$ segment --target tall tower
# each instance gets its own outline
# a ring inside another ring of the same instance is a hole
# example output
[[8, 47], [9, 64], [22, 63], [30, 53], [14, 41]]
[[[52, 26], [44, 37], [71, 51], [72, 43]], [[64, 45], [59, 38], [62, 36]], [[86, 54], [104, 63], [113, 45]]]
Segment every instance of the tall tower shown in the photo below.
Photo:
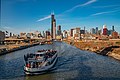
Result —
[[96, 27], [96, 34], [98, 34], [98, 27]]
[[113, 33], [115, 30], [113, 25], [112, 28]]
[[61, 35], [61, 26], [60, 24], [57, 28], [57, 35]]
[[56, 39], [56, 20], [54, 18], [53, 25], [53, 39]]
[[54, 13], [52, 13], [51, 16], [51, 36], [53, 39], [53, 27], [54, 17]]
[[108, 35], [108, 31], [106, 25], [103, 25], [103, 35]]
[[84, 27], [84, 35], [85, 33], [85, 25]]
[[51, 16], [51, 35], [52, 39], [55, 39], [56, 37], [56, 21], [54, 17], [54, 13], [52, 13]]

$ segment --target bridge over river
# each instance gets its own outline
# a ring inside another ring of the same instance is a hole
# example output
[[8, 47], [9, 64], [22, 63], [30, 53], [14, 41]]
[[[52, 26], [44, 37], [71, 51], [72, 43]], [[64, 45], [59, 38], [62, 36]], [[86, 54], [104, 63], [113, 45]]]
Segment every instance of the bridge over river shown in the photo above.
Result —
[[[106, 56], [99, 55], [94, 53], [80, 50], [73, 46], [67, 44], [63, 42], [55, 42], [51, 45], [39, 45], [25, 49], [17, 51], [4, 55], [0, 56], [0, 80], [36, 80], [89, 80], [87, 79], [96, 80], [120, 80], [120, 61], [118, 61], [110, 57]], [[25, 76], [23, 68], [24, 64], [24, 60], [23, 58], [24, 54], [31, 53], [33, 53], [37, 51], [37, 50], [44, 49], [51, 49], [51, 48], [58, 51], [59, 52], [58, 59], [58, 60], [53, 69], [49, 72], [41, 75], [31, 76]]]

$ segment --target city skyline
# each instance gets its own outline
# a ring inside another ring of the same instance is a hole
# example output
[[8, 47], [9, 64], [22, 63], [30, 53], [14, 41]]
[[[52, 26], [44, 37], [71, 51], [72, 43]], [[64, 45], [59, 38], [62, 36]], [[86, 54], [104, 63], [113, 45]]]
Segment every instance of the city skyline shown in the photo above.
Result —
[[90, 28], [94, 28], [97, 27], [100, 29], [102, 29], [103, 25], [106, 24], [108, 29], [112, 29], [113, 24], [115, 26], [115, 30], [120, 33], [120, 22], [119, 24], [120, 18], [120, 1], [116, 0], [112, 1], [104, 0], [70, 0], [69, 2], [64, 0], [52, 0], [54, 1], [48, 0], [11, 0], [13, 1], [5, 0], [1, 0], [1, 22], [0, 29], [3, 30], [7, 30], [11, 32], [17, 33], [24, 32], [37, 31], [35, 30], [41, 31], [45, 31], [51, 28], [51, 12], [55, 12], [54, 13], [56, 17], [56, 26], [61, 25], [63, 31], [64, 30], [70, 30], [70, 29], [75, 27], [79, 27], [83, 29], [84, 27], [85, 26], [88, 31]]

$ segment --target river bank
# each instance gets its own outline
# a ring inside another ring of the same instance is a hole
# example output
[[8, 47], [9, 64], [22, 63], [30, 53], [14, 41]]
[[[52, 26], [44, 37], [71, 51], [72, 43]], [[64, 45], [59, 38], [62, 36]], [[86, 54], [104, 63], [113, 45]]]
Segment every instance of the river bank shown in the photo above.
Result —
[[74, 46], [82, 50], [85, 50], [97, 53], [98, 54], [106, 56], [110, 56], [118, 60], [120, 60], [120, 40], [109, 40], [105, 41], [99, 40], [91, 40], [85, 41], [87, 40], [83, 40], [81, 41], [73, 41], [75, 42], [65, 41], [65, 42]]
[[[86, 51], [79, 50], [79, 49], [67, 44], [63, 42], [59, 42], [55, 41], [52, 45], [43, 45], [41, 46], [39, 45], [25, 49], [16, 51], [6, 55], [0, 56], [0, 76], [0, 80], [60, 80], [58, 79], [63, 80], [91, 80], [89, 79], [94, 80], [119, 80], [120, 78], [120, 62], [111, 58], [107, 58], [106, 56], [102, 56]], [[51, 49], [51, 48], [55, 50], [59, 51], [58, 58], [57, 62], [52, 70], [52, 71], [49, 72], [41, 75], [31, 76], [25, 76], [24, 71], [24, 59], [23, 59], [25, 54], [29, 53], [33, 53], [39, 50], [46, 49]]]
[[14, 44], [4, 45], [0, 45], [0, 55], [2, 55], [12, 52], [20, 50], [25, 49], [29, 47], [36, 46], [34, 45], [39, 45], [39, 43], [35, 43], [31, 44], [27, 43], [22, 43], [24, 44]]

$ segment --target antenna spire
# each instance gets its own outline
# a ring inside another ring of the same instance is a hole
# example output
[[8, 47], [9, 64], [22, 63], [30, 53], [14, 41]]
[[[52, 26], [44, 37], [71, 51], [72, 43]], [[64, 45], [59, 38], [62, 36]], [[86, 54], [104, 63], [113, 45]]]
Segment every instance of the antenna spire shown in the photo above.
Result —
[[54, 15], [54, 11], [53, 12], [52, 10], [51, 15]]

